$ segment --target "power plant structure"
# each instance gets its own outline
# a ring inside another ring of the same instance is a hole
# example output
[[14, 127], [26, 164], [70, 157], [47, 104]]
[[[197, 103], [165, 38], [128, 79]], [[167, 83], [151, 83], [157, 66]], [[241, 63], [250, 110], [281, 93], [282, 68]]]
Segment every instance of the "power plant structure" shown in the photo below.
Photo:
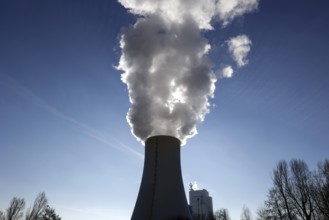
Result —
[[170, 136], [159, 135], [148, 138], [145, 143], [145, 153], [144, 166], [142, 180], [134, 210], [132, 215], [131, 220], [192, 220], [184, 189], [182, 177], [180, 157], [180, 151], [181, 145], [180, 140], [174, 137]]
[[213, 215], [213, 208], [212, 197], [209, 196], [209, 192], [206, 189], [198, 190], [193, 189], [192, 184], [190, 185], [189, 198], [190, 206], [193, 219], [201, 220], [205, 220], [210, 219]]

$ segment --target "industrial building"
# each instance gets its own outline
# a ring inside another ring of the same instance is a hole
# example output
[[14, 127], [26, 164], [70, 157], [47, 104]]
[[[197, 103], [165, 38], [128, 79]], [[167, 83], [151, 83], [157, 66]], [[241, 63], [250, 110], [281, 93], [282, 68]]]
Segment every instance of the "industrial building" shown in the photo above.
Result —
[[209, 192], [205, 189], [200, 190], [194, 189], [193, 190], [193, 186], [191, 183], [189, 193], [189, 198], [190, 210], [194, 220], [206, 220], [210, 219], [213, 215], [213, 210], [212, 197], [209, 196]]

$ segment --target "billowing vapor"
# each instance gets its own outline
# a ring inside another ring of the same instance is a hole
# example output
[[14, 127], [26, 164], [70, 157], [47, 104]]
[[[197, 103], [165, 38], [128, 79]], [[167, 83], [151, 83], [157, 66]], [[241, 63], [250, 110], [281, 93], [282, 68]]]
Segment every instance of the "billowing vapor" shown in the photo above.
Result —
[[[132, 105], [127, 114], [127, 119], [132, 129], [132, 132], [141, 142], [154, 135], [168, 135], [178, 137], [183, 143], [197, 133], [196, 125], [203, 121], [210, 108], [209, 98], [213, 97], [217, 78], [216, 74], [212, 70], [212, 65], [206, 56], [211, 47], [207, 40], [201, 35], [203, 31], [213, 29], [210, 22], [215, 18], [222, 22], [223, 27], [227, 25], [236, 17], [240, 16], [257, 8], [258, 0], [131, 0], [119, 0], [119, 2], [131, 12], [140, 16], [135, 24], [127, 28], [121, 37], [120, 44], [122, 54], [117, 68], [123, 72], [122, 77], [123, 82], [127, 84], [130, 101]], [[231, 49], [230, 43], [234, 38], [228, 41], [230, 52], [240, 67], [246, 64], [245, 56], [249, 53], [251, 40], [247, 45], [249, 49], [245, 49], [246, 45], [234, 45]], [[222, 72], [223, 77], [231, 77], [233, 73], [232, 67], [228, 66], [226, 70]]]
[[221, 73], [220, 73], [222, 77], [226, 78], [230, 78], [233, 77], [234, 70], [233, 69], [231, 66], [228, 66], [224, 67], [221, 71]]
[[246, 57], [249, 52], [251, 48], [251, 40], [245, 35], [239, 35], [229, 40], [228, 43], [229, 50], [233, 58], [236, 62], [239, 67], [246, 66], [244, 65], [248, 64], [248, 59], [247, 61]]

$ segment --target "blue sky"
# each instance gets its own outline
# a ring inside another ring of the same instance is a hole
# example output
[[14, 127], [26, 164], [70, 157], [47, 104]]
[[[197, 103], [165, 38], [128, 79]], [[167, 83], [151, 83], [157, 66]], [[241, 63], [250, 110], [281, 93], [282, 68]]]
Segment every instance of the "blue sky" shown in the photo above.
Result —
[[[117, 66], [120, 56], [119, 37], [124, 28], [135, 22], [135, 17], [115, 1], [100, 0], [96, 1], [14, 1], [0, 1], [0, 209], [4, 210], [13, 196], [25, 198], [30, 205], [38, 192], [45, 191], [50, 203], [63, 218], [71, 220], [110, 219], [122, 220], [130, 218], [136, 200], [143, 169], [143, 147], [131, 134], [126, 115], [130, 106], [126, 85], [121, 82], [120, 73], [113, 66]], [[189, 140], [182, 150], [182, 170], [186, 192], [190, 182], [197, 181], [199, 188], [206, 188], [213, 198], [214, 209], [228, 208], [233, 220], [238, 220], [244, 204], [254, 212], [262, 205], [271, 184], [271, 172], [279, 160], [297, 158], [305, 160], [312, 170], [318, 161], [329, 157], [329, 120], [328, 77], [329, 61], [329, 13], [329, 3], [325, 0], [308, 1], [286, 0], [261, 0], [258, 10], [235, 20], [225, 28], [214, 22], [215, 29], [204, 33], [213, 47], [209, 55], [216, 69], [223, 60], [233, 65], [233, 60], [222, 50], [227, 38], [245, 33], [252, 41], [248, 65], [238, 69], [232, 78], [219, 80], [216, 85], [215, 97], [210, 101], [214, 105], [202, 124], [198, 125], [198, 135]]]

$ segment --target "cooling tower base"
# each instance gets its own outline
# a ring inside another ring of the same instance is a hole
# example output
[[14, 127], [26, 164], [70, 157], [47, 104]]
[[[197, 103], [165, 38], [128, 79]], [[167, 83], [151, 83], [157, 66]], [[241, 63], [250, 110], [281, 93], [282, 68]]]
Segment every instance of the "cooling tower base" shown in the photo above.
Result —
[[182, 179], [180, 159], [180, 142], [177, 138], [169, 136], [154, 136], [147, 139], [145, 145], [145, 157], [143, 175], [139, 192], [131, 220], [192, 220], [187, 202]]

